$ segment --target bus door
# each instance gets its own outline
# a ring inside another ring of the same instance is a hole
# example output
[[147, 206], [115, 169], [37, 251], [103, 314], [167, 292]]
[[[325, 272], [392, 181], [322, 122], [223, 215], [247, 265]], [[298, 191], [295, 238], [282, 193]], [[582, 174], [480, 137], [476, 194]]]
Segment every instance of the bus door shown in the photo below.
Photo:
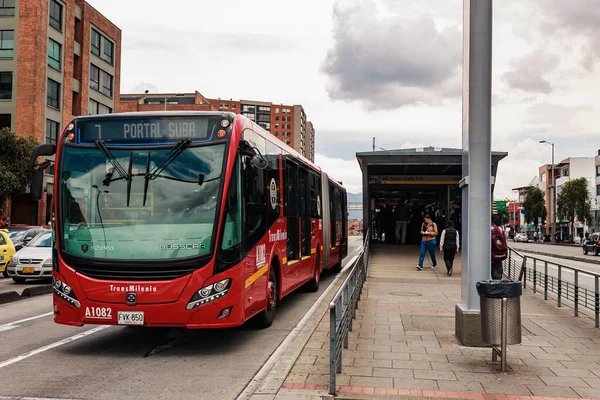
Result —
[[311, 220], [309, 205], [309, 174], [307, 169], [300, 167], [299, 170], [299, 188], [298, 192], [300, 200], [301, 232], [300, 234], [301, 238], [301, 252], [302, 260], [304, 260], [311, 255], [311, 241], [312, 237]]
[[287, 252], [288, 266], [296, 261], [300, 260], [300, 226], [299, 209], [298, 182], [298, 165], [290, 160], [285, 158], [285, 186], [286, 206], [284, 210], [287, 222]]

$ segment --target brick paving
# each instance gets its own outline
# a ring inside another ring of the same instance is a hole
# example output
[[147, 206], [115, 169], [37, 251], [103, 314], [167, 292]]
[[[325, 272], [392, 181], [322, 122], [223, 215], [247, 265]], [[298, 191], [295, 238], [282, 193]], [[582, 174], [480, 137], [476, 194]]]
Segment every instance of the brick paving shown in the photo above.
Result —
[[[349, 347], [343, 351], [343, 372], [337, 375], [338, 398], [381, 398], [392, 396], [497, 400], [586, 399], [600, 399], [600, 330], [595, 328], [589, 316], [574, 317], [570, 308], [557, 308], [553, 301], [544, 301], [542, 295], [525, 290], [521, 299], [523, 336], [521, 345], [508, 345], [507, 372], [502, 374], [499, 365], [491, 363], [491, 348], [463, 347], [454, 335], [454, 308], [460, 301], [460, 257], [456, 258], [453, 277], [447, 276], [441, 259], [437, 270], [432, 270], [427, 260], [422, 271], [416, 269], [418, 255], [416, 247], [381, 245], [373, 247], [370, 275], [366, 283], [349, 338]], [[287, 377], [276, 398], [327, 398], [329, 379], [329, 316], [326, 312]]]

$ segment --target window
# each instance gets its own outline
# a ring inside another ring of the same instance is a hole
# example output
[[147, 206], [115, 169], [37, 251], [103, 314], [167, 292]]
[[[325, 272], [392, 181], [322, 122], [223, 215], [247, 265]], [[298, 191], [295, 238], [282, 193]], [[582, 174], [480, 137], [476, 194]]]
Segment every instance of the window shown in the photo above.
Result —
[[46, 122], [46, 126], [45, 143], [48, 144], [56, 144], [60, 128], [60, 123], [49, 119], [47, 119]]
[[49, 38], [48, 45], [48, 65], [58, 70], [61, 70], [61, 45], [55, 41]]
[[270, 107], [264, 106], [259, 106], [258, 109], [259, 112], [265, 112], [269, 113], [270, 111]]
[[275, 108], [275, 113], [279, 113], [280, 111], [280, 109], [279, 108]]
[[0, 114], [0, 129], [3, 128], [8, 127], [6, 128], [11, 128], [11, 123], [12, 115], [10, 114]]
[[101, 36], [97, 30], [93, 29], [92, 28], [91, 35], [91, 53], [97, 56], [100, 56]]
[[15, 14], [15, 0], [0, 0], [0, 16], [14, 16]]
[[112, 75], [109, 74], [104, 71], [102, 71], [102, 93], [109, 97], [112, 97], [113, 93], [113, 79]]
[[562, 170], [562, 176], [569, 176], [569, 167], [564, 167]]
[[236, 105], [234, 104], [232, 104], [231, 107], [231, 109], [236, 109]]
[[600, 196], [600, 185], [597, 185], [597, 196]]
[[92, 99], [89, 99], [88, 106], [88, 113], [89, 115], [102, 114], [107, 114], [112, 113], [112, 108], [109, 107]]
[[278, 121], [280, 120], [280, 117], [279, 116], [275, 116], [275, 120]]
[[226, 103], [220, 103], [220, 108], [228, 108], [228, 104]]
[[0, 245], [5, 245], [7, 244], [4, 238], [4, 236], [0, 235]]
[[[268, 195], [267, 186], [265, 182], [265, 176], [262, 170], [254, 166], [251, 161], [252, 157], [246, 155], [242, 157], [242, 178], [244, 201], [244, 238], [245, 242], [244, 251], [247, 252], [255, 246], [267, 230], [267, 226], [265, 216], [267, 204], [266, 197]], [[259, 150], [260, 154], [265, 154], [265, 140], [254, 132], [247, 129], [244, 133], [244, 139], [250, 146], [255, 147]], [[258, 154], [254, 148], [252, 151]]]
[[12, 99], [12, 86], [13, 72], [0, 72], [0, 99], [4, 100], [8, 100]]
[[317, 219], [321, 218], [321, 181], [319, 176], [314, 173], [310, 173], [309, 177], [310, 183], [310, 210], [311, 218]]
[[12, 58], [14, 51], [14, 30], [4, 30], [0, 32], [0, 58]]
[[56, 109], [60, 109], [60, 84], [52, 79], [48, 79], [47, 96], [47, 105]]
[[60, 3], [55, 0], [51, 0], [49, 5], [50, 9], [50, 26], [51, 26], [60, 31], [62, 31], [62, 11], [63, 7]]
[[100, 86], [99, 84], [100, 80], [100, 69], [96, 66], [94, 64], [90, 64], [90, 86], [92, 89], [99, 90]]
[[242, 236], [242, 212], [241, 191], [240, 168], [240, 160], [238, 156], [235, 162], [226, 196], [224, 210], [224, 226], [222, 235], [220, 248], [217, 254], [218, 261], [215, 265], [215, 273], [221, 272], [233, 267], [235, 262], [241, 258], [242, 254], [241, 250]]
[[596, 166], [596, 175], [597, 177], [600, 176], [600, 165]]
[[104, 41], [103, 50], [103, 56], [102, 58], [107, 62], [112, 65], [113, 63], [114, 48], [114, 44], [110, 41], [107, 39], [103, 37], [103, 43]]

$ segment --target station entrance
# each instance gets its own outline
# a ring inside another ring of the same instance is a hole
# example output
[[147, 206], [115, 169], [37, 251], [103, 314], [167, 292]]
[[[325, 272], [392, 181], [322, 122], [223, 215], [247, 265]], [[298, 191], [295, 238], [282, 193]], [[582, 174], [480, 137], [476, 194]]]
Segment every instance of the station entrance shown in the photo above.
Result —
[[[421, 242], [420, 227], [425, 214], [429, 214], [438, 227], [439, 235], [449, 220], [453, 220], [455, 228], [462, 232], [462, 192], [459, 186], [462, 175], [462, 159], [463, 153], [461, 149], [427, 147], [384, 151], [361, 152], [356, 154], [363, 176], [363, 219], [364, 229], [371, 228], [372, 239], [393, 244], [417, 245]], [[508, 154], [504, 152], [492, 152], [492, 163], [491, 170], [492, 176], [496, 175], [498, 162]], [[401, 224], [397, 237], [397, 224], [400, 220]]]

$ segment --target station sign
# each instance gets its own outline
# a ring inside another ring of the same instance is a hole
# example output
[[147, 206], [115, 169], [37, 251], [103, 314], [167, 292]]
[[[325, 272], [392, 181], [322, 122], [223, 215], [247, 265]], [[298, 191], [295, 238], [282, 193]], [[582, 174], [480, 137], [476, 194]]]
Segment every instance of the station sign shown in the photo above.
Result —
[[371, 175], [369, 178], [369, 184], [396, 185], [411, 185], [418, 184], [422, 185], [426, 184], [431, 185], [435, 184], [448, 185], [458, 184], [461, 178], [460, 176], [444, 175]]

